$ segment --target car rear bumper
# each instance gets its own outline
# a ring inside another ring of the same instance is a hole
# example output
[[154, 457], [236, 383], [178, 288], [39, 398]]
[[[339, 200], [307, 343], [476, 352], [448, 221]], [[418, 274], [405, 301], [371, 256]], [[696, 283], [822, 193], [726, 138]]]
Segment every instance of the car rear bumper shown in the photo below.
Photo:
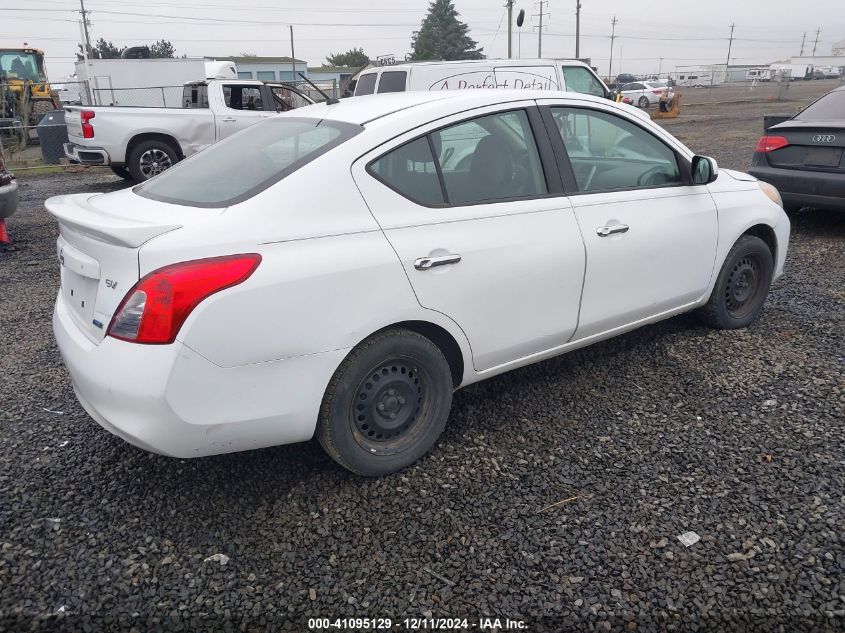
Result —
[[63, 144], [65, 155], [70, 161], [87, 165], [109, 165], [111, 162], [110, 156], [106, 150], [100, 148], [83, 146], [71, 142]]
[[755, 165], [748, 169], [748, 173], [763, 181], [770, 183], [778, 189], [786, 206], [807, 206], [824, 209], [841, 210], [845, 211], [845, 174], [838, 174], [827, 172], [820, 172], [778, 168], [765, 165]]
[[5, 219], [11, 217], [17, 209], [19, 196], [17, 183], [14, 179], [10, 184], [4, 186], [0, 186], [0, 219]]
[[326, 385], [347, 351], [342, 350], [232, 368], [219, 367], [179, 342], [169, 345], [137, 345], [107, 337], [97, 345], [81, 333], [60, 293], [54, 311], [53, 328], [60, 352], [71, 377], [78, 400], [89, 415], [105, 429], [138, 447], [159, 454], [181, 458], [198, 457], [303, 441], [312, 438]]

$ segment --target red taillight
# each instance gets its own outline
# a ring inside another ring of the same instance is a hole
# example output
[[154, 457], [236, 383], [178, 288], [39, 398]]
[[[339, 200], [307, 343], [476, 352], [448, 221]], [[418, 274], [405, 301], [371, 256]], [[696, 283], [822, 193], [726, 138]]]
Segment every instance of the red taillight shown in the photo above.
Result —
[[754, 151], [765, 153], [769, 152], [788, 146], [789, 142], [784, 136], [771, 136], [765, 135], [760, 138]]
[[83, 137], [87, 139], [94, 138], [94, 128], [89, 121], [95, 117], [95, 112], [88, 110], [82, 110], [80, 114], [82, 127]]
[[174, 341], [182, 325], [196, 306], [212, 294], [239, 284], [249, 278], [261, 262], [260, 254], [244, 254], [184, 262], [164, 267], [145, 276], [128, 292], [115, 313], [107, 332], [108, 336], [131, 342], [147, 344], [169, 344]]

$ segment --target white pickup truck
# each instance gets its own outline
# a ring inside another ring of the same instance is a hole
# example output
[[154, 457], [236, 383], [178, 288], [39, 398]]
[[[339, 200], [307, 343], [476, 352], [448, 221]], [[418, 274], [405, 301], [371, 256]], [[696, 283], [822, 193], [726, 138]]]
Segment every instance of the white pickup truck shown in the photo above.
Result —
[[177, 162], [234, 133], [277, 113], [314, 103], [310, 97], [288, 85], [242, 80], [213, 80], [185, 84], [181, 108], [94, 106], [65, 106], [69, 142], [64, 145], [64, 153], [72, 163], [109, 166], [120, 177], [139, 182], [146, 180], [167, 169]]

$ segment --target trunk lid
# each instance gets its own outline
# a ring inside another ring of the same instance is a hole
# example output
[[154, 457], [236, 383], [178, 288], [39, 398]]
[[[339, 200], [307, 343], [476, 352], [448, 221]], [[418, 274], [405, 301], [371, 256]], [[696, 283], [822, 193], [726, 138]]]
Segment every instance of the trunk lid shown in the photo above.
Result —
[[790, 120], [769, 128], [766, 134], [770, 136], [781, 136], [786, 138], [790, 145], [767, 153], [767, 158], [770, 165], [777, 168], [826, 171], [841, 173], [845, 171], [845, 122], [803, 122], [799, 120]]
[[45, 204], [46, 208], [59, 222], [59, 234], [57, 248], [61, 277], [61, 296], [81, 330], [96, 344], [103, 340], [112, 317], [122, 299], [139, 278], [139, 250], [149, 240], [193, 223], [215, 217], [223, 210], [199, 209], [172, 205], [143, 198], [128, 190], [109, 194], [79, 194], [59, 196], [48, 199]]

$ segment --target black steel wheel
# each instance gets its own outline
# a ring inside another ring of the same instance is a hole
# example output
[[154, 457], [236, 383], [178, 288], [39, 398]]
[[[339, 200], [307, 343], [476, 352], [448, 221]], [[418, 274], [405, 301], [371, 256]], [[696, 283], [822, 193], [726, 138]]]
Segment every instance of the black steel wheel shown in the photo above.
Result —
[[745, 327], [757, 319], [761, 311], [767, 295], [773, 274], [773, 255], [768, 246], [762, 239], [751, 235], [744, 235], [735, 243], [725, 260], [708, 303], [699, 311], [703, 319], [710, 326], [721, 329], [732, 329]]
[[324, 397], [317, 429], [317, 437], [326, 452], [342, 466], [360, 475], [374, 476], [395, 472], [413, 463], [428, 451], [442, 432], [451, 407], [452, 378], [449, 366], [441, 351], [429, 340], [417, 333], [405, 330], [389, 330], [377, 334], [363, 342], [350, 353], [335, 373]]

